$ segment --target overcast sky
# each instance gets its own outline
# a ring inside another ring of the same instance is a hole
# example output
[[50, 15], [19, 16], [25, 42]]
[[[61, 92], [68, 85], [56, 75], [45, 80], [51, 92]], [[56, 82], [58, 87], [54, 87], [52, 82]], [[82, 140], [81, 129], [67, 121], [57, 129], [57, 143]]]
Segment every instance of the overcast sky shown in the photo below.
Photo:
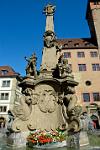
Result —
[[25, 74], [25, 70], [26, 62], [24, 58], [25, 56], [30, 57], [31, 54], [35, 51], [38, 58], [37, 63], [37, 68], [38, 70], [41, 63], [41, 56], [43, 45], [43, 36], [45, 29], [45, 20], [46, 18], [44, 14], [42, 14], [43, 8], [49, 3], [50, 3], [56, 6], [56, 9], [54, 17], [54, 25], [55, 31], [57, 38], [81, 38], [90, 37], [90, 34], [88, 25], [85, 17], [86, 17], [87, 0], [0, 0], [0, 66], [8, 65], [12, 67], [16, 72], [19, 72], [23, 77]]

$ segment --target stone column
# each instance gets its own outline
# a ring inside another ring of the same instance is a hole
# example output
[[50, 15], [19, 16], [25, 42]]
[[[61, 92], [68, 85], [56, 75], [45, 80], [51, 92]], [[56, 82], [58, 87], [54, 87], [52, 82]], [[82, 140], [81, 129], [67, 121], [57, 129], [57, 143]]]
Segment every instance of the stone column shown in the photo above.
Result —
[[44, 47], [42, 53], [43, 54], [42, 57], [41, 71], [44, 70], [48, 70], [46, 71], [52, 72], [52, 68], [53, 70], [56, 66], [57, 62], [57, 50], [55, 45], [56, 37], [54, 31], [54, 18], [55, 6], [54, 6], [50, 4], [48, 4], [44, 9], [43, 13], [44, 12], [46, 16], [46, 24], [44, 36]]
[[46, 24], [45, 31], [51, 30], [49, 31], [54, 31], [54, 26], [53, 19], [53, 15], [49, 15], [51, 16], [47, 15], [46, 20]]
[[45, 31], [48, 31], [49, 30], [54, 32], [54, 24], [53, 19], [54, 15], [53, 17], [55, 10], [55, 6], [54, 6], [50, 4], [48, 4], [44, 9], [44, 11], [43, 11], [46, 15], [46, 24]]

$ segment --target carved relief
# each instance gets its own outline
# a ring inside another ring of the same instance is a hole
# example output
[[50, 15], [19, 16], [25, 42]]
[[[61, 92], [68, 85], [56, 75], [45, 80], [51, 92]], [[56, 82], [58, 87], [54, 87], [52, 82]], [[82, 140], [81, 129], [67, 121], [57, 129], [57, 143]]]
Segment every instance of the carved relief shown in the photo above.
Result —
[[16, 104], [13, 110], [14, 115], [22, 120], [28, 120], [30, 115], [32, 111], [32, 103], [33, 105], [37, 104], [38, 97], [37, 99], [38, 95], [38, 94], [35, 93], [34, 90], [31, 89], [31, 88], [27, 88], [24, 90], [23, 91], [24, 96], [22, 96], [19, 102], [19, 104]]
[[50, 31], [46, 31], [44, 35], [44, 46], [48, 48], [50, 48], [54, 46], [55, 42], [55, 33], [54, 32], [49, 30]]
[[31, 96], [32, 100], [32, 105], [34, 105], [38, 103], [39, 98], [39, 94], [34, 91], [33, 92]]
[[32, 94], [32, 89], [30, 88], [25, 88], [24, 90], [23, 88], [22, 94], [24, 94], [26, 96], [31, 96]]
[[[20, 100], [20, 103], [15, 105], [15, 106], [12, 112], [13, 112], [14, 116], [21, 119], [22, 120], [28, 120], [32, 110], [31, 104], [31, 100], [27, 102], [30, 104], [28, 104], [26, 103], [27, 99], [25, 96], [22, 96]], [[28, 98], [28, 100], [29, 100], [29, 99]]]
[[32, 98], [32, 104], [37, 104], [38, 107], [42, 112], [47, 113], [47, 112], [50, 113], [54, 112], [56, 108], [57, 99], [57, 95], [55, 91], [52, 86], [46, 84], [42, 84], [37, 86], [36, 85], [35, 90], [34, 89], [31, 96]]
[[47, 113], [47, 112], [51, 113], [55, 111], [56, 105], [56, 97], [53, 91], [51, 90], [44, 90], [41, 94], [40, 92], [40, 97], [38, 102], [38, 106], [42, 112]]

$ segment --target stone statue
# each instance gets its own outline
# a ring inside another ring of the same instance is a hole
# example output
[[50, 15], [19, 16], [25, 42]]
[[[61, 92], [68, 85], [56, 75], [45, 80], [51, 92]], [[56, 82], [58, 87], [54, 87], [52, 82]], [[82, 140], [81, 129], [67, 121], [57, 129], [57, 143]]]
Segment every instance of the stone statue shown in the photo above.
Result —
[[26, 56], [25, 58], [28, 63], [26, 69], [26, 75], [30, 76], [34, 76], [35, 79], [37, 76], [36, 65], [36, 61], [37, 59], [35, 53], [28, 59]]
[[58, 102], [61, 104], [62, 108], [62, 112], [66, 125], [68, 126], [67, 131], [69, 132], [73, 132], [73, 133], [81, 131], [80, 130], [80, 117], [79, 119], [81, 111], [82, 110], [80, 106], [77, 106], [77, 98], [75, 94], [75, 88], [70, 86], [69, 86], [67, 87], [66, 88], [66, 89], [63, 93], [59, 95]]
[[48, 48], [50, 48], [54, 46], [55, 44], [55, 33], [52, 31], [49, 30], [45, 32], [44, 37], [44, 46]]
[[71, 94], [72, 95], [69, 94], [65, 96], [64, 96], [62, 108], [62, 112], [65, 119], [68, 124], [68, 130], [67, 128], [68, 132], [74, 132], [72, 133], [76, 132], [79, 132], [80, 130], [80, 121], [79, 117], [81, 112], [81, 107], [79, 106], [75, 106], [77, 101], [76, 96]]
[[59, 59], [57, 67], [58, 67], [59, 71], [59, 75], [61, 78], [65, 78], [66, 77], [73, 72], [72, 71], [72, 70], [68, 63], [68, 60], [65, 58], [64, 57], [62, 54]]

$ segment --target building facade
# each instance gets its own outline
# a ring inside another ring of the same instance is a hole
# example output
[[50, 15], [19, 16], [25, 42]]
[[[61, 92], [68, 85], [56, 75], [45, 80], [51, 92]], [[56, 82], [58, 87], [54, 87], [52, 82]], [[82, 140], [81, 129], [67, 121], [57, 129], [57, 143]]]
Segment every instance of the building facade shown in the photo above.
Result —
[[14, 104], [18, 99], [21, 95], [21, 88], [19, 88], [18, 84], [19, 84], [21, 79], [20, 78], [19, 74], [14, 71], [10, 66], [0, 66], [0, 117], [2, 121], [3, 117], [5, 119], [7, 119], [8, 110], [11, 110], [13, 108]]
[[96, 1], [97, 0], [89, 0], [88, 3], [86, 15], [86, 19], [87, 19], [90, 30], [91, 36], [90, 38], [71, 39], [59, 39], [57, 40], [60, 46], [61, 44], [62, 46], [61, 54], [63, 54], [65, 58], [67, 58], [70, 65], [72, 69], [73, 73], [75, 77], [75, 80], [79, 82], [79, 84], [76, 88], [76, 93], [78, 98], [78, 102], [83, 106], [89, 106], [94, 103], [100, 106], [100, 86], [99, 82], [100, 72], [100, 0]]

